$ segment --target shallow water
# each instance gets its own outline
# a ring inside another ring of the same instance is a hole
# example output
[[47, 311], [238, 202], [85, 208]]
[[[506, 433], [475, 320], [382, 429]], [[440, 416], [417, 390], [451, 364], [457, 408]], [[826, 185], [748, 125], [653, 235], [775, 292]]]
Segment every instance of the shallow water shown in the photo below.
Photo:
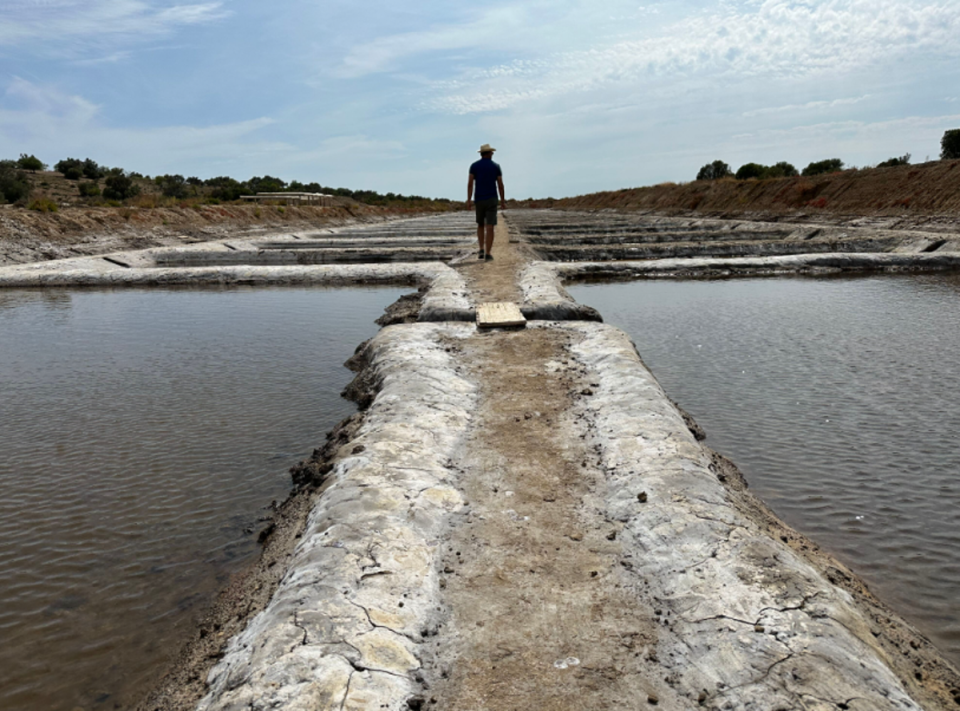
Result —
[[342, 364], [361, 341], [376, 333], [375, 318], [406, 289], [275, 288], [270, 290], [4, 291], [0, 293], [0, 633], [0, 707], [6, 710], [126, 708], [163, 667], [226, 577], [256, 553], [256, 536], [271, 500], [283, 500], [290, 488], [288, 468], [323, 443], [325, 432], [356, 408], [338, 396], [352, 375]]
[[573, 297], [600, 310], [606, 321], [625, 329], [667, 393], [690, 412], [707, 433], [706, 443], [735, 460], [756, 492], [789, 524], [803, 531], [836, 554], [869, 582], [872, 589], [925, 633], [956, 663], [960, 663], [960, 410], [960, 274], [847, 278], [783, 278], [698, 281], [642, 281], [569, 287]]

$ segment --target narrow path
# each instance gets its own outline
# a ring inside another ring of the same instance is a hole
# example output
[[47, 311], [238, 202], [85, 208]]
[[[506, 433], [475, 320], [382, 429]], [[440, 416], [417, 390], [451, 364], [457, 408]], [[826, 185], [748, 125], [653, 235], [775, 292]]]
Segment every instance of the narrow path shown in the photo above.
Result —
[[511, 242], [508, 227], [505, 220], [501, 219], [496, 229], [491, 261], [485, 261], [474, 258], [463, 263], [459, 268], [469, 286], [474, 303], [511, 301], [518, 302], [520, 298], [520, 292], [517, 283], [517, 272], [528, 260], [524, 249], [516, 243]]
[[[438, 635], [430, 701], [443, 710], [631, 708], [656, 698], [657, 682], [644, 673], [644, 651], [656, 645], [652, 611], [637, 610], [636, 597], [622, 587], [618, 562], [622, 554], [616, 528], [604, 520], [597, 490], [605, 484], [588, 447], [575, 408], [585, 374], [567, 348], [579, 335], [554, 323], [522, 330], [481, 332], [458, 343], [465, 376], [479, 386], [478, 408], [457, 467], [461, 491], [470, 503], [467, 515], [458, 517], [444, 548], [444, 601], [450, 619]], [[477, 301], [515, 299], [516, 271], [522, 260], [501, 227], [494, 253], [496, 260], [467, 267], [468, 279]]]

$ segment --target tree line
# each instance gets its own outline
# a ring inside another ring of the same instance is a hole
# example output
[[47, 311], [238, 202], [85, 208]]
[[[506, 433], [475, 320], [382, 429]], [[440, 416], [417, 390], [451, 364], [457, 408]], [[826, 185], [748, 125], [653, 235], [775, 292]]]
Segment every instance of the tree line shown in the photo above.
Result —
[[[838, 158], [831, 158], [809, 163], [800, 173], [791, 163], [785, 161], [769, 166], [751, 162], [741, 166], [735, 173], [727, 163], [721, 160], [716, 160], [701, 167], [697, 175], [696, 180], [714, 180], [733, 176], [736, 180], [761, 179], [802, 176], [812, 176], [844, 170], [844, 162]], [[942, 138], [940, 159], [945, 160], [960, 159], [960, 129], [953, 129], [945, 132]], [[878, 164], [879, 168], [908, 165], [912, 156], [907, 152], [905, 155], [891, 158]]]
[[[123, 201], [141, 194], [143, 182], [152, 182], [163, 196], [176, 199], [200, 197], [210, 202], [227, 202], [239, 200], [241, 196], [263, 192], [310, 192], [349, 198], [371, 205], [386, 205], [401, 202], [430, 202], [451, 203], [449, 199], [400, 194], [391, 192], [384, 194], [371, 190], [353, 190], [341, 187], [328, 187], [315, 182], [286, 181], [270, 175], [256, 176], [242, 182], [226, 175], [204, 180], [194, 176], [188, 177], [178, 174], [166, 174], [153, 177], [115, 167], [102, 166], [92, 159], [65, 158], [57, 162], [52, 168], [66, 179], [77, 182], [78, 195], [87, 198], [101, 197], [107, 200]], [[33, 155], [21, 154], [19, 160], [0, 160], [0, 193], [6, 202], [26, 202], [31, 189], [26, 173], [46, 170], [48, 166]]]

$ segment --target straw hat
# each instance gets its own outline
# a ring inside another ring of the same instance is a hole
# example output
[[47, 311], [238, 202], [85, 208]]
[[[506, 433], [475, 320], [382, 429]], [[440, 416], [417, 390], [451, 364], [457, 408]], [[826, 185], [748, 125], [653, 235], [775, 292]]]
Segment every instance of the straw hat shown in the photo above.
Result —
[[480, 148], [478, 152], [482, 154], [482, 153], [489, 152], [494, 152], [497, 150], [488, 144], [483, 144]]

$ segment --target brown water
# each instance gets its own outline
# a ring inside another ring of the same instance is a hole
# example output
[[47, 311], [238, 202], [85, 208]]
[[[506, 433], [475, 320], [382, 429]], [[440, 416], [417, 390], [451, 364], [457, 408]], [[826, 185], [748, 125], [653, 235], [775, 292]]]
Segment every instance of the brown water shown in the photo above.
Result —
[[741, 467], [751, 486], [786, 521], [837, 554], [868, 581], [872, 589], [925, 633], [956, 663], [960, 664], [960, 343], [960, 274], [817, 279], [783, 278], [704, 281], [647, 281], [570, 287], [573, 297], [600, 310], [607, 321], [625, 329], [668, 394], [690, 412], [707, 433], [707, 444], [731, 457]]
[[377, 328], [373, 321], [404, 290], [279, 288], [270, 290], [0, 291], [0, 640], [0, 707], [6, 711], [126, 708], [156, 677], [226, 577], [253, 557], [257, 531], [272, 499], [282, 500], [290, 489], [289, 467], [323, 442], [325, 432], [355, 408], [338, 395], [351, 376], [341, 363]]

